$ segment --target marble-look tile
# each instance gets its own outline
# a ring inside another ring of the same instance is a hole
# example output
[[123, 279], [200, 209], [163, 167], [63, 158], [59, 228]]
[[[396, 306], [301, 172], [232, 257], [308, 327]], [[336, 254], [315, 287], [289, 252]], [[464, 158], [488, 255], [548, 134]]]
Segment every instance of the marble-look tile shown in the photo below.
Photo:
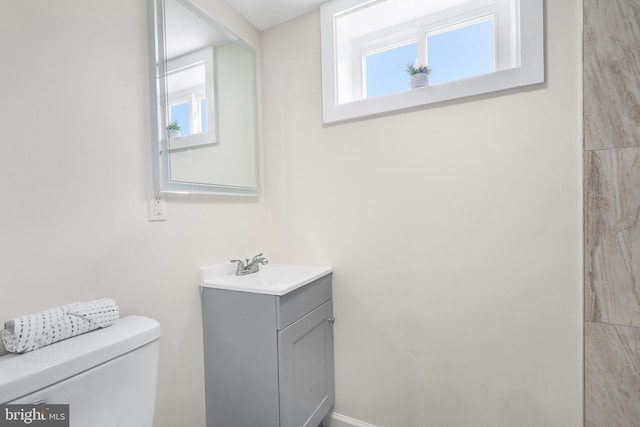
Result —
[[637, 427], [640, 423], [640, 328], [628, 327], [595, 323], [586, 323], [585, 328], [585, 427]]
[[594, 56], [605, 62], [614, 62], [637, 55], [640, 51], [640, 0], [584, 0], [584, 51], [585, 59]]
[[585, 148], [589, 150], [622, 147], [640, 146], [640, 0], [584, 0], [584, 102]]
[[601, 61], [594, 57], [585, 58], [584, 69], [584, 116], [585, 146], [587, 150], [612, 148], [617, 147], [633, 147], [640, 146], [640, 55], [613, 62]]
[[585, 320], [622, 325], [640, 326], [640, 148], [625, 148], [623, 149], [591, 151], [585, 153]]

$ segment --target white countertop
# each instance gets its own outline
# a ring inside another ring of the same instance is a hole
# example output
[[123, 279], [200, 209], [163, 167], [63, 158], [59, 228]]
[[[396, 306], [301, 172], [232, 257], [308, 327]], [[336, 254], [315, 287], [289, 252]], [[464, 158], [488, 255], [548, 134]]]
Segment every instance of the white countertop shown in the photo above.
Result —
[[272, 295], [281, 296], [286, 294], [332, 272], [332, 268], [324, 266], [306, 266], [275, 264], [268, 264], [260, 267], [260, 271], [243, 276], [235, 276], [236, 264], [229, 262], [200, 269], [202, 287]]

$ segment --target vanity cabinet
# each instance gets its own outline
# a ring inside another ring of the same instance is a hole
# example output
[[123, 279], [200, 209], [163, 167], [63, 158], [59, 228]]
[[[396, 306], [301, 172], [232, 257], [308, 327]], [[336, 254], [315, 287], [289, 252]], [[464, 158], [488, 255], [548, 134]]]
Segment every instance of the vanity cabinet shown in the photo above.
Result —
[[205, 380], [207, 427], [318, 427], [334, 403], [333, 340], [333, 316], [331, 278], [330, 273], [283, 295], [274, 295], [202, 286]]

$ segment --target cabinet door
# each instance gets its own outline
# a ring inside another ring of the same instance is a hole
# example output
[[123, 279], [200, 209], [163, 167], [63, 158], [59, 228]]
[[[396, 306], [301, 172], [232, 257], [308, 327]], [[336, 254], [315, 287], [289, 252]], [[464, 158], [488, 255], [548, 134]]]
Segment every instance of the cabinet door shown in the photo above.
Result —
[[281, 427], [317, 427], [334, 404], [334, 371], [333, 358], [332, 301], [329, 300], [278, 333], [280, 395], [280, 419]]

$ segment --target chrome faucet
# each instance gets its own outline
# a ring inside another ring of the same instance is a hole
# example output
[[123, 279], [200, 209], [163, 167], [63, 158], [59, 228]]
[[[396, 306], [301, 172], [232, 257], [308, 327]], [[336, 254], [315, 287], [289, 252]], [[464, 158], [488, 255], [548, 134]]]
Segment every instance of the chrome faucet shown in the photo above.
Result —
[[232, 260], [229, 262], [237, 262], [236, 276], [241, 276], [250, 274], [258, 272], [260, 264], [264, 265], [268, 264], [268, 260], [262, 256], [263, 254], [261, 253], [253, 257], [251, 261], [247, 257], [245, 260], [246, 264], [241, 260]]

